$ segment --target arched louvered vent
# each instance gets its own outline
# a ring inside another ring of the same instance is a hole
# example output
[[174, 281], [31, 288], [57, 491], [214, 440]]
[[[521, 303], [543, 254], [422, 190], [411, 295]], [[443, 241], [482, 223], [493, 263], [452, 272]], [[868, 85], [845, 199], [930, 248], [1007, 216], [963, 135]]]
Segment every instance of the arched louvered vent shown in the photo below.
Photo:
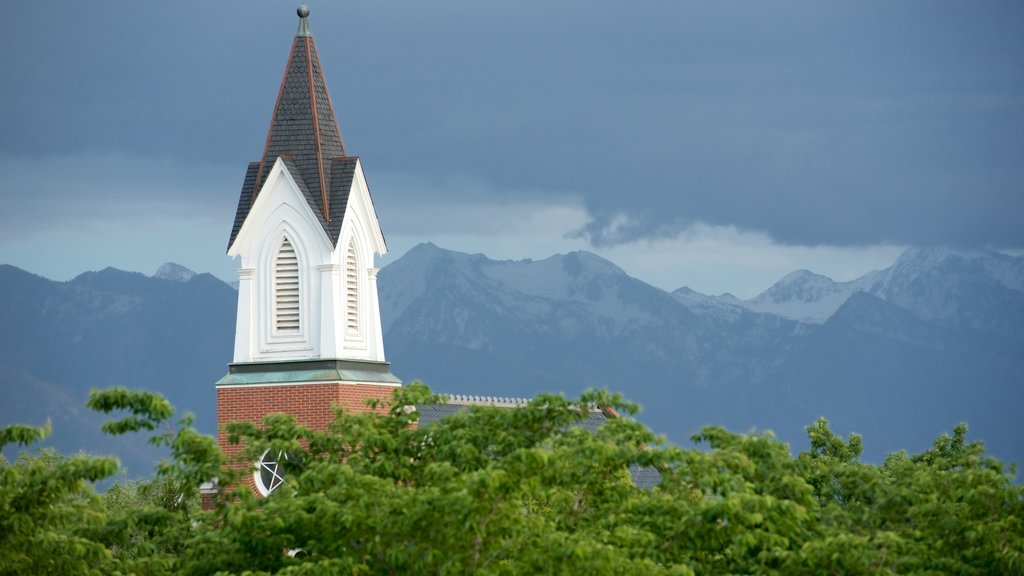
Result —
[[285, 237], [274, 261], [274, 283], [275, 329], [279, 332], [296, 332], [300, 331], [299, 278], [298, 262], [294, 249], [289, 240]]
[[358, 298], [358, 278], [357, 257], [356, 248], [354, 242], [350, 242], [347, 249], [345, 264], [346, 296], [346, 326], [348, 334], [353, 334], [358, 333], [359, 327]]

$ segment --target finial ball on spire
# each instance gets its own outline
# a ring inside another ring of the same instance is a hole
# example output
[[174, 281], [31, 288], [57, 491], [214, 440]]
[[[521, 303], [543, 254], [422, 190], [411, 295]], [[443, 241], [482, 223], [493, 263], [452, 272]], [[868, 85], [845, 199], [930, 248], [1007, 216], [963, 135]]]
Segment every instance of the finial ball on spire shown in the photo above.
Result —
[[300, 5], [296, 11], [299, 17], [298, 29], [297, 30], [296, 37], [310, 37], [312, 36], [307, 18], [310, 12], [310, 11], [307, 5]]

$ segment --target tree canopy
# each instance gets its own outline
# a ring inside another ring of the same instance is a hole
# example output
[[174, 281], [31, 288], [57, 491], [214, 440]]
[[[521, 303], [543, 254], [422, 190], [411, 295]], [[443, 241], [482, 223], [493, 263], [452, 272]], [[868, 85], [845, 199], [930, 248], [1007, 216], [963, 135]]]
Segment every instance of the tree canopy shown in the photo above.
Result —
[[[807, 428], [810, 448], [796, 455], [770, 434], [738, 434], [710, 426], [697, 435], [700, 449], [674, 448], [629, 416], [637, 407], [608, 392], [591, 392], [570, 401], [555, 395], [542, 395], [520, 408], [473, 406], [421, 428], [415, 406], [438, 401], [424, 385], [412, 384], [397, 390], [383, 412], [341, 412], [328, 431], [310, 430], [288, 415], [271, 415], [261, 423], [233, 423], [220, 433], [245, 446], [235, 462], [220, 454], [214, 438], [196, 433], [187, 417], [174, 422], [173, 408], [159, 395], [116, 389], [92, 392], [89, 407], [124, 416], [104, 426], [109, 433], [153, 432], [152, 442], [170, 447], [171, 456], [148, 481], [122, 480], [100, 495], [91, 483], [117, 474], [117, 460], [83, 455], [63, 456], [47, 450], [0, 462], [0, 574], [665, 574], [1024, 574], [1024, 490], [1014, 482], [1014, 471], [993, 457], [959, 425], [920, 454], [893, 453], [881, 466], [860, 462], [861, 438], [836, 436], [823, 418]], [[198, 487], [216, 476], [222, 487], [238, 486], [267, 450], [286, 455], [284, 483], [267, 498], [254, 497], [247, 489], [224, 490], [214, 510], [198, 510]], [[48, 429], [12, 426], [0, 430], [0, 444], [33, 445]], [[628, 416], [608, 419], [594, 432], [580, 426], [593, 405], [611, 408]], [[630, 470], [656, 467], [662, 480], [649, 490], [634, 486]]]

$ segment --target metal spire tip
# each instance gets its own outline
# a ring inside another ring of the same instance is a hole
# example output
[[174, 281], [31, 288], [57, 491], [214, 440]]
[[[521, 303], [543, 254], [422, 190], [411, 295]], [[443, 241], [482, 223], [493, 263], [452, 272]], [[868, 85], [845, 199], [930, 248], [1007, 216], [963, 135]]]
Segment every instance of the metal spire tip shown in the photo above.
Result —
[[307, 5], [301, 5], [297, 8], [296, 12], [300, 19], [296, 36], [305, 37], [312, 36], [307, 18], [309, 16], [310, 10]]

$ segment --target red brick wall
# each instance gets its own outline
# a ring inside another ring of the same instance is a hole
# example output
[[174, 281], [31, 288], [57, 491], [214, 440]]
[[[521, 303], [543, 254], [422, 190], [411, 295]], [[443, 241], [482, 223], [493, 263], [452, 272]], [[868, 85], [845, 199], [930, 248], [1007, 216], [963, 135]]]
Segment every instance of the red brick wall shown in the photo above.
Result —
[[[294, 414], [300, 424], [316, 430], [325, 430], [334, 419], [333, 406], [340, 406], [350, 412], [365, 412], [370, 410], [366, 403], [367, 399], [388, 400], [395, 387], [347, 383], [322, 383], [316, 384], [276, 385], [268, 386], [226, 386], [217, 389], [218, 444], [229, 460], [240, 451], [241, 446], [228, 444], [223, 425], [230, 422], [241, 421], [261, 422], [266, 415], [276, 413]], [[251, 475], [247, 481], [250, 489], [257, 493]], [[387, 409], [382, 407], [379, 412], [385, 413]]]
[[209, 510], [215, 508], [216, 499], [217, 497], [215, 493], [201, 493], [201, 510]]

